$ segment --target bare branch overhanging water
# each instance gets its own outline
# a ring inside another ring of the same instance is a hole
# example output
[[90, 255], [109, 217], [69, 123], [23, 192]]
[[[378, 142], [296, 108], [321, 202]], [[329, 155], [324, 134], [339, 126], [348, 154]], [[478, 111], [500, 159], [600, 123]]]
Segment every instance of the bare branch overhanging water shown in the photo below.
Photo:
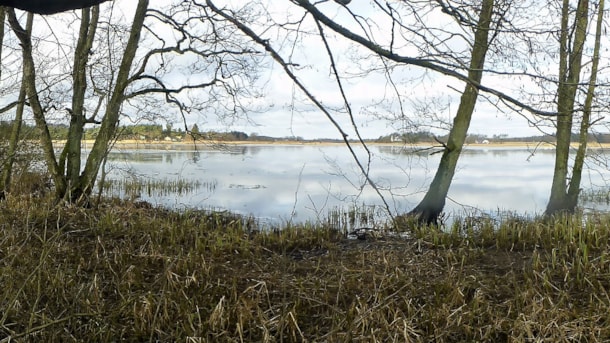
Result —
[[454, 70], [439, 64], [437, 60], [425, 58], [417, 58], [400, 55], [381, 46], [349, 30], [325, 15], [313, 4], [306, 0], [294, 0], [294, 2], [304, 9], [318, 21], [344, 37], [366, 48], [384, 58], [390, 60], [408, 65], [418, 66], [438, 73], [452, 77], [472, 85], [479, 90], [493, 95], [526, 110], [535, 115], [545, 117], [556, 117], [558, 112], [545, 111], [535, 108], [505, 93], [492, 88], [485, 86]]
[[[264, 47], [267, 52], [281, 65], [285, 72], [289, 77], [307, 97], [311, 101], [315, 104], [318, 109], [324, 113], [341, 135], [343, 140], [350, 152], [359, 168], [371, 186], [380, 197], [389, 216], [393, 219], [393, 215], [389, 205], [381, 192], [369, 175], [368, 171], [357, 156], [351, 143], [349, 142], [348, 135], [342, 128], [340, 124], [336, 121], [328, 110], [305, 86], [290, 69], [288, 64], [271, 45], [268, 41], [261, 38], [251, 29], [246, 25], [235, 18], [227, 14], [215, 6], [210, 0], [206, 0], [206, 4], [216, 13], [232, 23], [258, 44]], [[367, 150], [370, 158], [370, 153], [360, 137], [360, 141]]]

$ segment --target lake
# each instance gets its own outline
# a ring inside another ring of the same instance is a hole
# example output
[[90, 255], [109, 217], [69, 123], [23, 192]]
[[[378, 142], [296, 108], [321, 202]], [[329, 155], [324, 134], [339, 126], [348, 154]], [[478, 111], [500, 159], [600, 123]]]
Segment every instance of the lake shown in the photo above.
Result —
[[[220, 147], [199, 146], [196, 151], [193, 146], [168, 145], [166, 150], [152, 149], [118, 149], [109, 154], [108, 178], [116, 180], [183, 180], [197, 185], [193, 190], [179, 194], [175, 192], [141, 192], [137, 198], [151, 203], [180, 209], [187, 208], [226, 210], [253, 216], [270, 225], [291, 222], [316, 221], [328, 216], [329, 212], [344, 212], [354, 207], [383, 215], [384, 202], [376, 191], [368, 185], [345, 145], [231, 145]], [[554, 150], [501, 147], [478, 147], [464, 149], [447, 201], [446, 212], [464, 214], [498, 213], [498, 211], [509, 211], [524, 215], [535, 215], [544, 211], [549, 195], [553, 168]], [[369, 145], [370, 157], [361, 147], [355, 151], [383, 196], [388, 207], [395, 213], [403, 213], [413, 208], [423, 196], [435, 172], [440, 156], [429, 151], [415, 151], [410, 147]], [[591, 163], [584, 175], [582, 187], [587, 190], [606, 187], [610, 174], [607, 169]], [[607, 157], [602, 154], [596, 158], [602, 165]], [[113, 195], [126, 196], [124, 191], [113, 190]]]

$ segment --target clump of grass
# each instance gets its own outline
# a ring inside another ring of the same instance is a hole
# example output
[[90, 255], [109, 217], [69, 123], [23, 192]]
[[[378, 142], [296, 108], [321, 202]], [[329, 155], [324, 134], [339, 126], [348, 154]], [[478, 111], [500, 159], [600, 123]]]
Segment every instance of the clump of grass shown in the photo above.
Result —
[[378, 206], [356, 205], [352, 205], [346, 208], [339, 207], [333, 209], [325, 216], [324, 224], [332, 227], [339, 228], [346, 232], [362, 227], [373, 227], [378, 226], [381, 220], [385, 220], [387, 216], [381, 214], [382, 210]]
[[148, 179], [144, 180], [138, 179], [116, 179], [106, 180], [103, 186], [105, 194], [113, 194], [120, 193], [125, 195], [130, 198], [136, 198], [144, 194], [148, 196], [166, 196], [172, 194], [180, 196], [191, 193], [200, 189], [204, 189], [210, 192], [214, 191], [217, 185], [216, 181], [210, 182], [202, 182], [198, 180], [174, 179]]
[[327, 226], [294, 226], [260, 232], [252, 221], [224, 212], [194, 211], [177, 212], [115, 200], [91, 209], [62, 206], [36, 199], [8, 197], [0, 206], [0, 341], [86, 341], [90, 342], [139, 341], [251, 342], [464, 342], [521, 342], [525, 341], [604, 342], [610, 337], [609, 311], [610, 217], [600, 215], [585, 221], [581, 216], [502, 221], [499, 226], [463, 221], [446, 231], [411, 226], [408, 238], [345, 239], [344, 233]]
[[600, 187], [602, 188], [589, 189], [585, 189], [580, 192], [579, 197], [579, 201], [585, 203], [609, 204], [610, 204], [610, 188]]

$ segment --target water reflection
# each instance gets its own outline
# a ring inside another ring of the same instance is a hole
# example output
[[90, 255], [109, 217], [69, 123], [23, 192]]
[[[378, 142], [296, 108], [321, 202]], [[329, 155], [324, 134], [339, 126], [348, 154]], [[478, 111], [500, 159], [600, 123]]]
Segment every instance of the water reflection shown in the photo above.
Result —
[[[226, 149], [201, 148], [197, 150], [126, 150], [112, 152], [108, 158], [111, 162], [110, 177], [117, 179], [131, 177], [143, 179], [181, 179], [216, 185], [212, 188], [199, 189], [186, 195], [171, 194], [159, 196], [142, 195], [142, 200], [169, 206], [225, 209], [275, 221], [299, 221], [314, 220], [326, 216], [330, 210], [353, 206], [384, 205], [375, 190], [369, 186], [344, 146], [248, 146], [231, 146]], [[499, 148], [473, 149], [465, 149], [448, 196], [447, 211], [468, 211], [475, 208], [487, 211], [509, 210], [524, 214], [535, 214], [543, 211], [549, 196], [554, 154], [552, 150], [539, 150], [534, 154], [526, 149]], [[406, 148], [391, 146], [372, 146], [370, 164], [370, 175], [381, 190], [390, 209], [395, 213], [402, 213], [413, 208], [423, 196], [434, 174], [440, 155]], [[608, 178], [607, 171], [587, 171], [583, 188], [601, 184]], [[355, 153], [362, 159], [369, 158], [364, 150], [358, 148]]]

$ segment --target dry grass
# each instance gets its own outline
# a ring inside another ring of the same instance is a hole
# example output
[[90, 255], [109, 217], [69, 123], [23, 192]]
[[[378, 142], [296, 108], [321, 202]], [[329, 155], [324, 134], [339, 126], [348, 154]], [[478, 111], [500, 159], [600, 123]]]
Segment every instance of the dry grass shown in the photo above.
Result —
[[39, 200], [11, 198], [0, 205], [0, 341], [95, 342], [136, 341], [167, 342], [429, 342], [601, 342], [610, 340], [610, 241], [609, 218], [600, 216], [583, 224], [582, 218], [562, 218], [552, 221], [508, 221], [496, 230], [484, 223], [473, 226], [456, 225], [449, 234], [430, 229], [411, 230], [409, 238], [381, 238], [361, 241], [345, 239], [341, 233], [327, 228], [302, 227], [264, 233], [249, 229], [250, 223], [232, 215], [197, 212], [178, 213], [126, 203], [107, 203], [97, 209], [52, 207]]

